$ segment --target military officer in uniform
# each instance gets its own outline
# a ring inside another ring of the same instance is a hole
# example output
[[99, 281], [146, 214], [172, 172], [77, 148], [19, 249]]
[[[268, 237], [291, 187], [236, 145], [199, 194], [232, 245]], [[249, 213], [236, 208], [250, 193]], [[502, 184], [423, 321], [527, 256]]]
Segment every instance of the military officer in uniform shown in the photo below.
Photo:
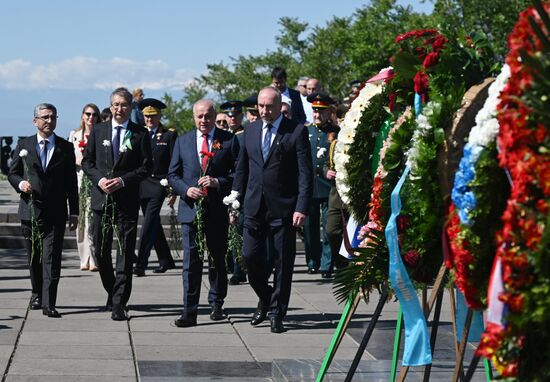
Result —
[[[312, 104], [314, 123], [308, 126], [313, 164], [314, 175], [312, 204], [304, 228], [304, 237], [306, 253], [306, 260], [309, 274], [321, 272], [322, 278], [330, 278], [333, 271], [332, 256], [325, 228], [327, 213], [329, 192], [332, 185], [324, 173], [325, 162], [328, 155], [331, 142], [336, 138], [339, 128], [330, 121], [331, 107], [335, 102], [327, 95], [320, 93], [311, 93], [306, 100]], [[321, 239], [320, 227], [323, 227]]]
[[176, 132], [165, 128], [160, 122], [161, 116], [161, 110], [166, 108], [165, 103], [153, 98], [147, 98], [140, 101], [138, 106], [143, 114], [146, 127], [150, 133], [153, 164], [153, 173], [141, 182], [139, 191], [140, 203], [144, 218], [141, 231], [137, 262], [134, 268], [134, 274], [139, 277], [144, 276], [151, 250], [154, 246], [159, 262], [159, 266], [153, 270], [153, 273], [163, 273], [175, 266], [160, 220], [160, 212], [164, 201], [168, 196], [168, 205], [173, 206], [176, 196], [168, 194], [168, 190], [166, 186], [161, 185], [161, 180], [166, 179], [171, 156], [177, 136]]
[[259, 112], [257, 103], [257, 94], [253, 94], [247, 98], [243, 101], [243, 106], [246, 110], [246, 118], [250, 124], [256, 121], [259, 117]]

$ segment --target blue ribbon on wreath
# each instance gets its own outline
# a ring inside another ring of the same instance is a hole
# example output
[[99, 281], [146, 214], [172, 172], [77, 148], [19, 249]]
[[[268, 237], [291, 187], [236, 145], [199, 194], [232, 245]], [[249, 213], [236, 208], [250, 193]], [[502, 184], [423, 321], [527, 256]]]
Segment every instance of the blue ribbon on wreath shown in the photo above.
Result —
[[[402, 187], [410, 172], [410, 167], [407, 166], [397, 184], [391, 194], [391, 214], [385, 230], [385, 234], [390, 256], [389, 267], [389, 273], [391, 282], [403, 313], [403, 317], [405, 328], [405, 338], [403, 358], [402, 362], [404, 366], [416, 366], [432, 364], [432, 355], [427, 324], [414, 287], [410, 279], [405, 266], [401, 258], [398, 241], [397, 218], [400, 214], [402, 203], [401, 205], [400, 192]], [[421, 96], [416, 92], [414, 100], [415, 113], [417, 117], [422, 111], [422, 103]]]
[[390, 256], [389, 267], [389, 273], [391, 282], [401, 307], [403, 313], [403, 317], [405, 328], [405, 338], [403, 358], [403, 366], [416, 366], [432, 364], [432, 356], [428, 330], [425, 318], [417, 296], [416, 291], [410, 279], [405, 266], [402, 261], [399, 248], [397, 226], [397, 217], [400, 213], [401, 207], [400, 191], [410, 171], [410, 167], [407, 166], [397, 184], [391, 194], [391, 215], [385, 230], [385, 234]]

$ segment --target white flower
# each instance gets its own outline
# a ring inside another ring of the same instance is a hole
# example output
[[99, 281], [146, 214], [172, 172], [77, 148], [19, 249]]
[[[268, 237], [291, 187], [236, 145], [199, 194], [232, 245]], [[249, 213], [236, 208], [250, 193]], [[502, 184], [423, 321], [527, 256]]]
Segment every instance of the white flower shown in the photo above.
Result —
[[240, 202], [237, 200], [236, 200], [232, 202], [231, 207], [234, 210], [238, 210], [240, 207]]
[[111, 142], [108, 140], [103, 140], [103, 143], [102, 143], [104, 147], [109, 147], [111, 146]]
[[28, 151], [26, 149], [22, 149], [19, 154], [20, 157], [23, 158], [27, 156], [28, 155]]
[[[239, 196], [240, 195], [238, 191], [232, 190], [230, 194], [227, 196], [223, 198], [223, 204], [226, 205], [233, 205], [234, 202], [237, 202], [238, 204], [238, 200], [237, 200]], [[240, 204], [237, 205], [240, 207]], [[235, 208], [238, 209], [238, 208], [239, 207]]]
[[164, 178], [160, 180], [160, 184], [164, 187], [167, 187], [168, 185], [168, 180], [165, 178]]
[[122, 145], [119, 149], [120, 154], [121, 153], [124, 153], [128, 151], [128, 147], [126, 145]]
[[327, 150], [325, 150], [327, 149], [323, 147], [319, 149], [317, 153], [317, 158], [322, 158], [325, 154]]
[[483, 106], [476, 116], [475, 120], [476, 124], [471, 130], [469, 135], [468, 142], [473, 146], [479, 146], [486, 147], [497, 138], [499, 130], [499, 125], [496, 116], [497, 112], [496, 110], [497, 106], [500, 101], [499, 97], [510, 76], [510, 68], [508, 65], [504, 65], [501, 72], [490, 86], [488, 92], [488, 97]]

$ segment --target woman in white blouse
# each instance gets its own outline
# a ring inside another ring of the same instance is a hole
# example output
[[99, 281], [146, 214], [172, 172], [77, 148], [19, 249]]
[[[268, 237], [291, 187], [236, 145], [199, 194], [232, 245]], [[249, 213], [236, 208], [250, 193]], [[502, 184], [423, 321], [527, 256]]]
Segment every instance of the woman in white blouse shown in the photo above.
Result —
[[80, 128], [70, 132], [69, 141], [73, 143], [76, 159], [77, 176], [78, 182], [80, 201], [80, 212], [79, 223], [77, 231], [77, 244], [80, 261], [80, 270], [98, 271], [98, 267], [91, 238], [91, 230], [90, 187], [91, 183], [84, 175], [81, 165], [84, 150], [93, 125], [100, 121], [100, 112], [98, 107], [91, 103], [84, 106], [81, 117]]

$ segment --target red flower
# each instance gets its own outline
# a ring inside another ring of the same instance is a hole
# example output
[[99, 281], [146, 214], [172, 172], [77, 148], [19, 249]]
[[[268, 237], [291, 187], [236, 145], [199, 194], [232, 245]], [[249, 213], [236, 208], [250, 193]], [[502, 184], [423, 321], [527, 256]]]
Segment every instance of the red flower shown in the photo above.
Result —
[[405, 264], [409, 267], [414, 268], [418, 265], [420, 258], [420, 254], [418, 251], [414, 250], [408, 250], [403, 256], [403, 260]]
[[414, 78], [414, 91], [419, 94], [423, 94], [427, 93], [429, 85], [429, 80], [427, 74], [421, 71], [418, 71]]
[[439, 53], [432, 52], [427, 54], [423, 62], [423, 67], [427, 69], [437, 64], [437, 63], [439, 59]]
[[388, 97], [389, 99], [389, 107], [390, 111], [394, 111], [395, 107], [396, 99], [397, 98], [396, 94], [392, 92], [393, 93], [390, 93]]
[[213, 158], [215, 154], [214, 153], [209, 151], [201, 150], [201, 153], [200, 151], [201, 156], [207, 156], [209, 158]]

